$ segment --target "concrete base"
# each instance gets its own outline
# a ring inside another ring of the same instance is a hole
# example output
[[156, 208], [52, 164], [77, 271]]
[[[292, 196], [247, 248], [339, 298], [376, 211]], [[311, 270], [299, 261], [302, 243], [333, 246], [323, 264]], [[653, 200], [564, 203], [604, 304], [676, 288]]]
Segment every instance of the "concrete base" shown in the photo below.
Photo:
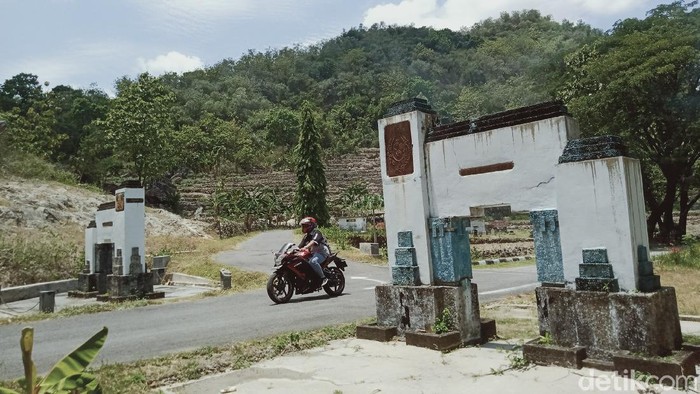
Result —
[[460, 332], [456, 331], [452, 331], [440, 334], [424, 332], [405, 332], [406, 345], [416, 346], [441, 351], [448, 351], [460, 347], [462, 343]]
[[685, 388], [688, 381], [688, 377], [697, 376], [695, 365], [700, 361], [700, 352], [696, 352], [680, 350], [664, 357], [644, 357], [627, 352], [613, 356], [614, 369], [619, 375], [627, 377], [633, 377], [633, 371], [645, 373], [659, 378], [659, 384], [676, 386], [681, 389]]
[[83, 298], [85, 299], [90, 298], [94, 298], [98, 296], [98, 292], [96, 291], [97, 290], [88, 292], [76, 290], [74, 291], [69, 291], [68, 293], [68, 297], [77, 298]]
[[481, 319], [481, 344], [486, 343], [492, 339], [497, 338], [497, 334], [496, 321], [493, 319]]
[[131, 275], [108, 275], [107, 279], [108, 287], [108, 293], [110, 298], [127, 298], [129, 297], [144, 298], [146, 294], [153, 293], [152, 273], [148, 272]]
[[578, 291], [562, 288], [540, 287], [536, 290], [540, 331], [542, 335], [549, 333], [555, 345], [571, 348], [577, 346], [585, 347], [588, 355], [596, 359], [611, 361], [613, 355], [623, 351], [650, 356], [665, 356], [681, 348], [682, 339], [675, 293], [673, 288], [666, 287], [651, 293], [616, 293], [585, 291]]
[[356, 336], [358, 339], [375, 340], [373, 341], [387, 342], [393, 339], [393, 338], [397, 333], [397, 328], [394, 326], [390, 327], [373, 325], [359, 325], [356, 329]]
[[93, 292], [97, 293], [98, 287], [98, 275], [93, 273], [80, 273], [78, 279], [78, 287], [77, 291], [85, 293], [89, 293]]
[[108, 294], [101, 294], [96, 297], [97, 301], [108, 302], [118, 302], [131, 301], [139, 299], [160, 299], [165, 297], [165, 292], [160, 291], [154, 292], [147, 293], [140, 297], [135, 295], [121, 296], [112, 296]]
[[529, 362], [540, 365], [555, 365], [567, 368], [581, 369], [583, 365], [583, 360], [586, 359], [586, 348], [581, 346], [567, 347], [539, 343], [539, 340], [534, 340], [523, 345], [523, 358]]
[[377, 326], [396, 327], [398, 335], [403, 335], [407, 332], [416, 332], [421, 331], [432, 332], [432, 327], [445, 308], [449, 309], [454, 320], [455, 327], [460, 333], [462, 343], [481, 343], [481, 323], [479, 311], [478, 292], [476, 285], [465, 279], [460, 286], [406, 286], [380, 285], [375, 288], [377, 311]]

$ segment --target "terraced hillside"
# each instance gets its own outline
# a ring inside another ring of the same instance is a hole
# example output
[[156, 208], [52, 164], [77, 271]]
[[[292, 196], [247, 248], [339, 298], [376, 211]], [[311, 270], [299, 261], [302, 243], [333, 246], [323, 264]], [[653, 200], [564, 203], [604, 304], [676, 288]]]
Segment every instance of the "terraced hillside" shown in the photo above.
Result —
[[[339, 195], [346, 186], [356, 182], [365, 183], [371, 192], [381, 194], [380, 161], [378, 148], [360, 149], [357, 153], [341, 156], [325, 162], [325, 173], [328, 185], [328, 198], [332, 201]], [[216, 186], [216, 182], [210, 174], [198, 174], [182, 179], [177, 185], [184, 217], [191, 216], [201, 207], [201, 217], [209, 216], [211, 209], [210, 197]], [[240, 187], [248, 189], [266, 186], [278, 189], [289, 196], [290, 202], [293, 197], [296, 186], [295, 174], [290, 171], [268, 171], [259, 170], [243, 174], [232, 173], [224, 175], [224, 186], [231, 189]]]

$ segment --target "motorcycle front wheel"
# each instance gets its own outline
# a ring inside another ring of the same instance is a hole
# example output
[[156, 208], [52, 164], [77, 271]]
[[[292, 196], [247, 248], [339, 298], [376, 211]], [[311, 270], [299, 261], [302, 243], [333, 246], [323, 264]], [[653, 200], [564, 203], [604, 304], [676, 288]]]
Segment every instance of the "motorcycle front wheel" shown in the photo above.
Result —
[[328, 282], [323, 288], [324, 290], [329, 296], [334, 297], [341, 295], [345, 287], [345, 278], [343, 272], [339, 268], [335, 267], [331, 267], [327, 270], [329, 270]]
[[269, 278], [267, 284], [267, 293], [271, 300], [276, 303], [279, 304], [288, 302], [291, 298], [293, 294], [293, 284], [289, 276], [286, 272], [281, 272], [279, 271], [272, 274]]

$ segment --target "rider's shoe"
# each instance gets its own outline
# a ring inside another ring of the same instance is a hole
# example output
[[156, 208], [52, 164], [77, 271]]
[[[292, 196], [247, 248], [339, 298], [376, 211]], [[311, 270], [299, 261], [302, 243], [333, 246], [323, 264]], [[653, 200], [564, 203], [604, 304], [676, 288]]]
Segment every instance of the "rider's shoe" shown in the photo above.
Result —
[[321, 287], [323, 287], [327, 285], [328, 281], [328, 279], [327, 278], [323, 278], [321, 285]]

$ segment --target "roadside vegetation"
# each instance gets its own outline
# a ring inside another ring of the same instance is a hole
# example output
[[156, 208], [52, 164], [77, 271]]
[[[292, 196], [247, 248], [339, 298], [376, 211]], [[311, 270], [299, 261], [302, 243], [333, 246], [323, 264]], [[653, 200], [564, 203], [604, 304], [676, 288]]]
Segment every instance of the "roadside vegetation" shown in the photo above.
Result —
[[[98, 367], [94, 365], [88, 369], [96, 378], [105, 394], [118, 393], [140, 394], [152, 393], [154, 389], [199, 378], [208, 375], [246, 368], [255, 363], [287, 354], [325, 345], [334, 340], [354, 337], [358, 324], [369, 324], [369, 319], [352, 323], [332, 326], [304, 332], [290, 332], [270, 337], [241, 342], [219, 347], [206, 347], [196, 350], [131, 363], [105, 364]], [[0, 387], [6, 387], [21, 392], [20, 381], [0, 381]], [[17, 349], [19, 361], [19, 349]]]
[[655, 274], [660, 274], [662, 286], [675, 287], [678, 306], [680, 315], [700, 315], [700, 284], [697, 282], [700, 277], [700, 239], [688, 237], [686, 239], [687, 246], [673, 247], [669, 253], [659, 256], [654, 259], [655, 265], [654, 264]]

